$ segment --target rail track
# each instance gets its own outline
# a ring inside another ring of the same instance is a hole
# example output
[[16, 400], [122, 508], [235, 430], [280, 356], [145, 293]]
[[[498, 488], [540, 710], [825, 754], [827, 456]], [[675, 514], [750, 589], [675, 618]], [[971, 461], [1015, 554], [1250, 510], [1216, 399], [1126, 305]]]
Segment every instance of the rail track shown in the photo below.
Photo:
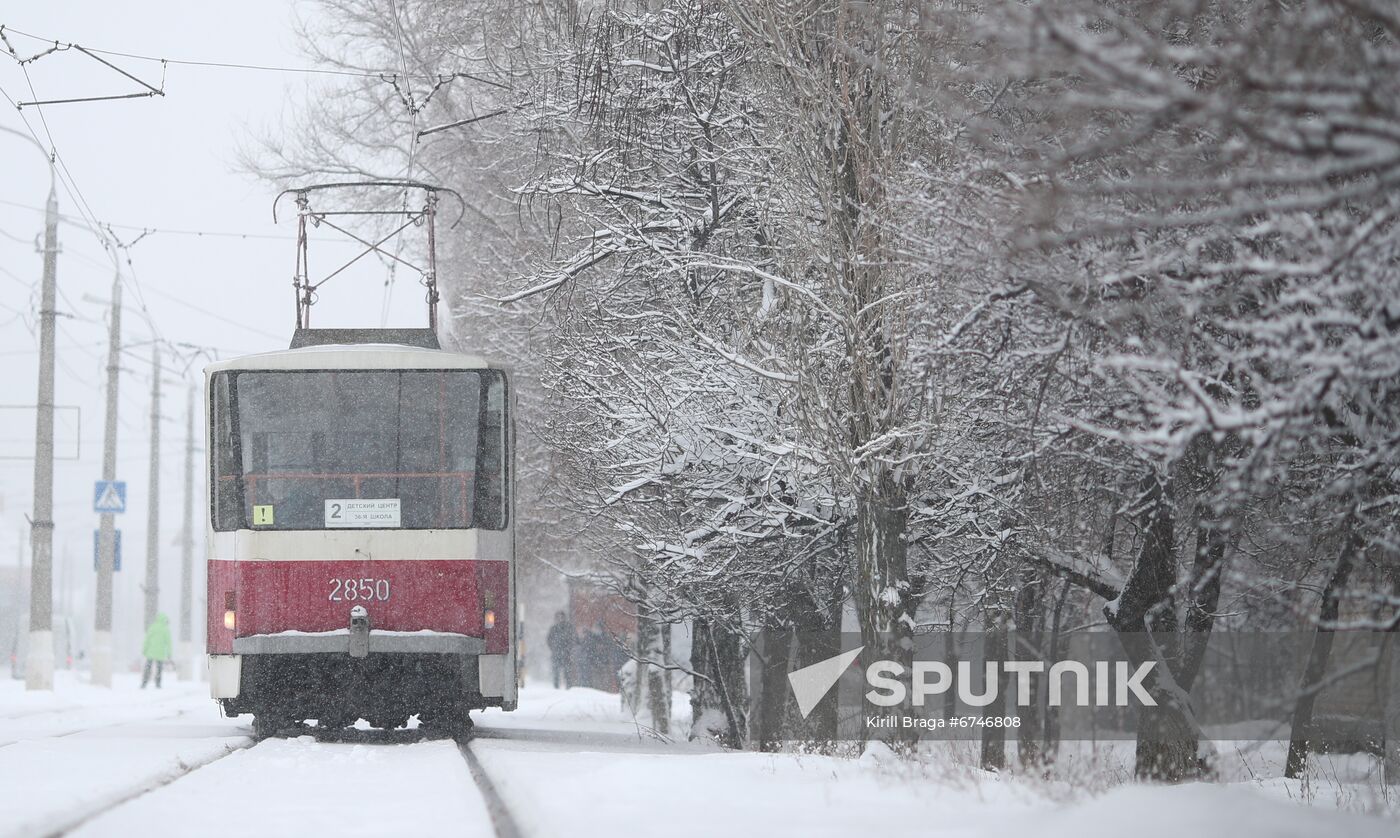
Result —
[[[193, 775], [217, 765], [240, 753], [251, 754], [275, 741], [298, 742], [302, 738], [287, 731], [281, 735], [261, 740], [251, 736], [243, 741], [229, 745], [225, 751], [187, 764], [154, 778], [148, 778], [91, 806], [51, 821], [38, 833], [47, 837], [66, 836], [76, 833], [93, 834], [84, 831], [84, 827], [98, 827], [103, 818]], [[498, 838], [522, 838], [519, 826], [473, 750], [471, 733], [450, 737], [464, 763], [490, 823], [490, 831]], [[420, 729], [388, 731], [349, 729], [332, 733], [319, 733], [308, 727], [304, 732], [312, 735], [315, 744], [337, 746], [413, 745], [445, 742], [449, 737]], [[308, 825], [314, 822], [315, 812], [307, 811]]]
[[[4, 739], [4, 734], [0, 734], [0, 748], [37, 739], [46, 739], [63, 738], [88, 732], [133, 724], [164, 721], [178, 718], [189, 713], [188, 709], [175, 709], [174, 711], [152, 716], [140, 713], [124, 718], [92, 724], [69, 727], [65, 724], [63, 728], [38, 736], [14, 736]], [[45, 715], [53, 715], [60, 718], [65, 711], [75, 709], [80, 711], [87, 708], [80, 707], [40, 711], [12, 715], [0, 720], [0, 722], [21, 718]]]
[[458, 748], [464, 759], [482, 797], [492, 821], [497, 838], [521, 838], [521, 833], [517, 823], [475, 754], [471, 749], [471, 734], [466, 734], [457, 739]]
[[224, 753], [188, 763], [182, 763], [179, 768], [153, 780], [149, 780], [129, 790], [118, 794], [96, 807], [73, 813], [70, 818], [42, 833], [47, 838], [69, 834], [105, 814], [172, 783], [198, 770], [254, 745], [254, 741], [250, 739], [245, 742], [229, 746]]

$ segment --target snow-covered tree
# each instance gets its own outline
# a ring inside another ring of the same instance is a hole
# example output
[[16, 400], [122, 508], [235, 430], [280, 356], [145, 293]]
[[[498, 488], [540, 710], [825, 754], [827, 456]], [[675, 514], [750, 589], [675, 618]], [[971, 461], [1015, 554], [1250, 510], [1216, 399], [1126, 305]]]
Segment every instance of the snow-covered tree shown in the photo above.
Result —
[[[990, 3], [675, 0], [556, 3], [326, 0], [335, 25], [310, 37], [322, 61], [358, 69], [402, 66], [402, 77], [354, 79], [331, 91], [287, 147], [271, 149], [273, 175], [417, 172], [472, 196], [464, 231], [448, 238], [451, 302], [461, 333], [491, 342], [530, 379], [529, 466], [545, 548], [586, 545], [595, 576], [634, 601], [644, 642], [635, 650], [659, 728], [669, 719], [665, 625], [692, 625], [695, 734], [774, 748], [785, 735], [830, 735], [834, 716], [803, 727], [781, 706], [748, 720], [743, 667], [749, 630], [835, 631], [849, 602], [868, 647], [902, 660], [916, 622], [1011, 633], [1007, 656], [1050, 656], [1091, 606], [1137, 657], [1160, 657], [1159, 709], [1143, 714], [1137, 769], [1143, 777], [1184, 778], [1208, 761], [1187, 693], [1200, 672], [1204, 643], [1219, 624], [1318, 629], [1309, 684], [1327, 669], [1328, 631], [1345, 627], [1394, 628], [1400, 617], [1395, 495], [1400, 417], [1395, 205], [1390, 182], [1400, 143], [1395, 100], [1400, 16], [1375, 0]], [[1049, 707], [1033, 712], [1018, 751], [1026, 762], [1053, 757], [1056, 719]], [[823, 642], [768, 658], [779, 690], [784, 669], [830, 655]], [[1311, 704], [1301, 701], [1291, 771], [1302, 769]], [[991, 768], [1005, 760], [994, 735], [983, 751]]]

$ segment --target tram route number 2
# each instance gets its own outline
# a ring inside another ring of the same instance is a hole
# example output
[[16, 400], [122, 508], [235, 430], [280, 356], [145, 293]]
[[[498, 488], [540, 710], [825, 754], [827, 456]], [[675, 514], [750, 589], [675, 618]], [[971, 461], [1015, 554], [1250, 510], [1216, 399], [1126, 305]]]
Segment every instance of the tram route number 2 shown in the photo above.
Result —
[[350, 578], [343, 579], [337, 578], [331, 580], [331, 590], [327, 600], [334, 601], [388, 601], [390, 597], [390, 582], [386, 579], [376, 579], [367, 577], [358, 579]]

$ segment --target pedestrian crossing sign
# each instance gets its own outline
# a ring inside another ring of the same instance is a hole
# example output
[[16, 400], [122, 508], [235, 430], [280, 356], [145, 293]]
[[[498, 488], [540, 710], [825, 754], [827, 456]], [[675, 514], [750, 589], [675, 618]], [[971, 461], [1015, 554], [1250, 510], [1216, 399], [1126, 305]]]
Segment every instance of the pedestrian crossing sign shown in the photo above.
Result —
[[110, 481], [103, 480], [95, 482], [94, 499], [94, 513], [124, 513], [126, 508], [126, 483], [122, 481]]

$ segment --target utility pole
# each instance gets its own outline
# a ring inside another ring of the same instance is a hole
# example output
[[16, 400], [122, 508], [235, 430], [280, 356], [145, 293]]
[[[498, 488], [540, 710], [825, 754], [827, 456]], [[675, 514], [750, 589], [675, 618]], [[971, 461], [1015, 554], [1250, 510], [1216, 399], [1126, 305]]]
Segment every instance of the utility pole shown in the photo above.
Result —
[[181, 541], [181, 583], [177, 672], [181, 680], [191, 680], [192, 656], [193, 562], [194, 538], [194, 504], [193, 500], [195, 459], [195, 419], [196, 397], [195, 387], [191, 386], [188, 392], [187, 409], [187, 434], [185, 450], [185, 463], [182, 536]]
[[159, 522], [160, 491], [159, 480], [161, 368], [160, 343], [155, 341], [152, 350], [153, 374], [151, 412], [149, 487], [147, 534], [147, 550], [142, 631], [153, 623], [159, 608], [159, 553], [160, 545]]
[[30, 630], [26, 662], [26, 690], [53, 690], [54, 653], [52, 627], [53, 561], [53, 528], [54, 388], [57, 230], [59, 217], [56, 192], [52, 184], [47, 200], [40, 317], [40, 359], [36, 417], [33, 515], [31, 519], [32, 562], [31, 567]]
[[[98, 568], [95, 601], [95, 618], [91, 668], [91, 677], [93, 685], [110, 687], [112, 682], [113, 573], [115, 568], [116, 538], [114, 513], [104, 512], [100, 517]], [[118, 390], [120, 363], [122, 292], [121, 275], [118, 268], [114, 278], [110, 313], [103, 462], [103, 481], [115, 481], [116, 475]]]

